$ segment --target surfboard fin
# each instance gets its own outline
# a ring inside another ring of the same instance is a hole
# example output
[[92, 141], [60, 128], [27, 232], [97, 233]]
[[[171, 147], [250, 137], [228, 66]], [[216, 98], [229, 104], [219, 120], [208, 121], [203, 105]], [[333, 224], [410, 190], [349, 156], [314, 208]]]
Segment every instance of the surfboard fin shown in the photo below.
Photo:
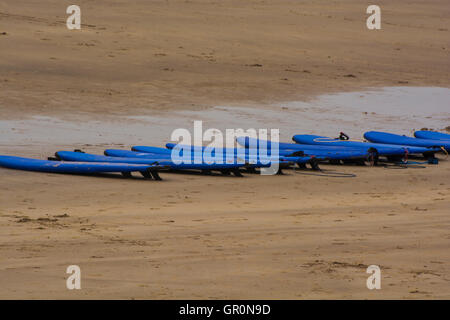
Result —
[[239, 169], [235, 169], [231, 171], [233, 172], [233, 174], [237, 177], [243, 177], [243, 176]]
[[152, 174], [151, 176], [150, 171], [146, 170], [148, 171], [140, 171], [141, 175], [146, 179], [150, 179], [151, 181], [152, 177]]
[[297, 166], [301, 169], [306, 169], [306, 164], [304, 163], [297, 163]]
[[311, 166], [312, 170], [316, 171], [320, 171], [319, 162], [320, 161], [316, 158], [312, 158], [309, 162], [309, 163]]
[[258, 170], [257, 170], [253, 167], [246, 167], [245, 169], [247, 173], [255, 174], [259, 173]]
[[132, 176], [131, 172], [123, 172], [121, 173], [123, 177], [127, 178], [131, 178]]
[[159, 173], [155, 170], [149, 170], [150, 175], [152, 176], [155, 181], [161, 181], [162, 179], [159, 175]]

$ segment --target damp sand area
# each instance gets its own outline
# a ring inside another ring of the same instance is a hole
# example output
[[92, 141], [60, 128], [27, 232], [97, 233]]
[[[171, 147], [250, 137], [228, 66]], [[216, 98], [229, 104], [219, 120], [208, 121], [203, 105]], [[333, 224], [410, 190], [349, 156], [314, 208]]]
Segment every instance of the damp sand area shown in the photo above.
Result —
[[290, 102], [278, 103], [268, 107], [240, 107], [218, 106], [201, 111], [173, 111], [124, 116], [106, 116], [102, 119], [91, 120], [85, 116], [76, 115], [62, 119], [44, 116], [33, 116], [19, 120], [0, 120], [0, 146], [4, 151], [15, 150], [22, 152], [47, 152], [49, 146], [72, 147], [101, 147], [105, 146], [124, 147], [139, 144], [162, 146], [171, 139], [172, 132], [178, 128], [185, 128], [193, 133], [193, 121], [203, 121], [203, 129], [216, 128], [225, 133], [225, 129], [280, 129], [280, 141], [290, 141], [294, 134], [315, 134], [336, 137], [342, 130], [354, 139], [360, 139], [365, 131], [374, 130], [410, 135], [414, 131], [425, 127], [436, 130], [442, 130], [450, 124], [450, 89], [428, 87], [389, 87], [381, 89], [325, 95], [320, 96], [307, 102]]

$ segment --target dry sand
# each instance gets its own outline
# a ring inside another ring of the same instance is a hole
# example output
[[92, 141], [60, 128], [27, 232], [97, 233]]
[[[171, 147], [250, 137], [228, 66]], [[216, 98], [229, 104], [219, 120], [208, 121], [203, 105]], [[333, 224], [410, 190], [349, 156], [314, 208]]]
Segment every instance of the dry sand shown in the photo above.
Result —
[[[450, 298], [449, 266], [450, 262], [450, 162], [443, 159], [440, 165], [419, 169], [394, 170], [368, 167], [328, 166], [324, 169], [357, 174], [355, 178], [322, 177], [291, 172], [283, 176], [247, 175], [243, 178], [216, 176], [164, 174], [162, 182], [21, 172], [0, 168], [0, 298], [128, 298], [236, 298], [306, 299], [315, 298]], [[415, 85], [449, 87], [450, 10], [447, 1], [378, 1], [382, 9], [382, 30], [374, 32], [365, 29], [366, 4], [359, 1], [151, 1], [151, 5], [141, 1], [81, 1], [83, 30], [70, 32], [64, 27], [66, 1], [8, 1], [0, 2], [0, 43], [0, 119], [23, 119], [34, 114], [71, 118], [133, 113], [150, 114], [156, 110], [200, 109], [221, 104], [254, 106], [278, 101], [305, 99], [319, 93], [346, 91], [372, 86]], [[80, 265], [82, 273], [82, 290], [67, 291], [65, 284], [67, 265]], [[382, 269], [382, 290], [366, 289], [366, 268], [373, 263]], [[18, 154], [35, 155], [41, 151], [31, 146], [14, 149]], [[92, 146], [92, 151], [100, 151], [103, 146]], [[0, 146], [2, 153], [13, 149]]]
[[70, 32], [65, 26], [65, 8], [73, 2], [56, 0], [7, 0], [0, 3], [0, 32], [8, 33], [0, 36], [0, 88], [2, 117], [35, 113], [64, 116], [67, 112], [90, 112], [91, 118], [95, 114], [111, 114], [184, 108], [199, 109], [220, 104], [266, 104], [274, 101], [299, 100], [321, 93], [355, 90], [370, 86], [448, 86], [450, 69], [450, 7], [447, 0], [427, 1], [376, 1], [382, 9], [382, 31], [369, 31], [366, 27], [366, 3], [358, 0], [346, 1], [152, 1], [118, 0], [78, 1], [82, 11], [82, 30]]
[[[322, 298], [449, 298], [450, 228], [449, 207], [450, 203], [449, 162], [423, 169], [395, 169], [343, 166], [325, 166], [329, 170], [358, 174], [355, 178], [320, 177], [290, 172], [284, 176], [213, 177], [192, 175], [163, 174], [163, 182], [29, 173], [0, 169], [2, 178], [0, 200], [1, 298], [269, 298], [273, 299]], [[65, 288], [66, 267], [73, 264], [79, 265], [82, 271], [82, 291], [70, 291]], [[382, 289], [370, 291], [366, 287], [366, 267], [373, 264], [379, 265], [382, 271]]]

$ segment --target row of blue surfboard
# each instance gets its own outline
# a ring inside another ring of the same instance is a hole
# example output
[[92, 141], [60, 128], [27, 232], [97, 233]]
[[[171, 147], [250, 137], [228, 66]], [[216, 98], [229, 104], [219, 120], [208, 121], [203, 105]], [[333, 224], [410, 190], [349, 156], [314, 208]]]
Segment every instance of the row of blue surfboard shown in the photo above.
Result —
[[[183, 145], [170, 143], [166, 144], [166, 148], [146, 146], [135, 146], [131, 150], [106, 149], [103, 155], [97, 155], [76, 151], [57, 151], [55, 157], [48, 160], [33, 159], [10, 156], [0, 156], [0, 166], [13, 169], [57, 173], [89, 174], [119, 172], [126, 176], [130, 176], [132, 172], [140, 172], [144, 177], [160, 180], [158, 172], [165, 170], [197, 170], [210, 171], [217, 170], [225, 174], [233, 173], [239, 176], [242, 168], [250, 170], [257, 168], [268, 167], [276, 161], [281, 168], [289, 167], [295, 164], [304, 168], [308, 163], [315, 169], [319, 162], [330, 161], [362, 161], [369, 160], [377, 161], [380, 156], [393, 160], [397, 160], [406, 156], [420, 154], [437, 163], [434, 153], [450, 151], [450, 134], [431, 131], [415, 131], [415, 137], [410, 137], [383, 132], [372, 131], [364, 133], [364, 138], [368, 141], [354, 141], [343, 135], [339, 138], [332, 138], [315, 135], [293, 135], [294, 143], [278, 143], [256, 139], [249, 137], [240, 137], [236, 140], [243, 148], [232, 149]], [[175, 161], [173, 155], [178, 155], [180, 161]]]

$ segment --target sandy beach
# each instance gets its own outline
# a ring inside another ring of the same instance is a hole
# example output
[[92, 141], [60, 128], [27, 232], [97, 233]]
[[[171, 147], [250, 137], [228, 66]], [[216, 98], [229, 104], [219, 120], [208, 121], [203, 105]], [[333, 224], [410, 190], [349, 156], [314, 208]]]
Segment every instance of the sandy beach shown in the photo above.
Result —
[[[224, 299], [373, 298], [449, 298], [448, 266], [450, 258], [448, 247], [450, 239], [448, 210], [450, 201], [449, 166], [448, 160], [435, 167], [399, 170], [343, 166], [325, 169], [357, 174], [357, 178], [327, 178], [290, 172], [284, 176], [211, 177], [173, 174], [165, 174], [163, 182], [137, 181], [107, 178], [50, 175], [18, 172], [2, 169], [0, 232], [2, 257], [0, 298], [79, 298]], [[78, 264], [82, 271], [82, 290], [67, 291], [65, 284], [67, 265]], [[366, 267], [372, 264], [379, 265], [382, 271], [382, 289], [369, 291], [366, 287]]]
[[[82, 30], [70, 31], [65, 27], [66, 7], [72, 3], [64, 1], [5, 1], [0, 3], [0, 154], [45, 158], [58, 150], [79, 148], [100, 155], [106, 147], [127, 148], [134, 144], [164, 145], [169, 139], [168, 133], [179, 125], [191, 128], [192, 122], [207, 114], [213, 116], [212, 125], [280, 126], [282, 139], [289, 139], [298, 127], [307, 131], [326, 134], [349, 128], [351, 135], [379, 127], [407, 134], [412, 128], [431, 127], [441, 130], [450, 124], [448, 109], [438, 110], [427, 117], [415, 109], [403, 116], [367, 109], [333, 114], [333, 106], [314, 102], [320, 95], [357, 92], [388, 87], [450, 88], [450, 8], [446, 1], [378, 1], [382, 11], [382, 30], [368, 31], [365, 24], [367, 4], [356, 1], [151, 1], [78, 1], [82, 11]], [[323, 165], [324, 173], [287, 170], [285, 175], [267, 176], [247, 174], [242, 178], [230, 176], [162, 173], [163, 181], [23, 172], [0, 168], [0, 299], [450, 299], [450, 225], [450, 160], [439, 154], [440, 164], [401, 169], [346, 165]], [[79, 264], [82, 274], [82, 290], [66, 290], [66, 267]], [[382, 273], [382, 290], [367, 290], [368, 265], [379, 265]], [[351, 174], [355, 177], [332, 176], [334, 172]], [[287, 103], [313, 103], [304, 107]], [[325, 109], [329, 117], [318, 120]], [[156, 127], [144, 130], [152, 120]], [[234, 109], [239, 116], [236, 121], [231, 115]], [[309, 118], [301, 116], [300, 107]]]

